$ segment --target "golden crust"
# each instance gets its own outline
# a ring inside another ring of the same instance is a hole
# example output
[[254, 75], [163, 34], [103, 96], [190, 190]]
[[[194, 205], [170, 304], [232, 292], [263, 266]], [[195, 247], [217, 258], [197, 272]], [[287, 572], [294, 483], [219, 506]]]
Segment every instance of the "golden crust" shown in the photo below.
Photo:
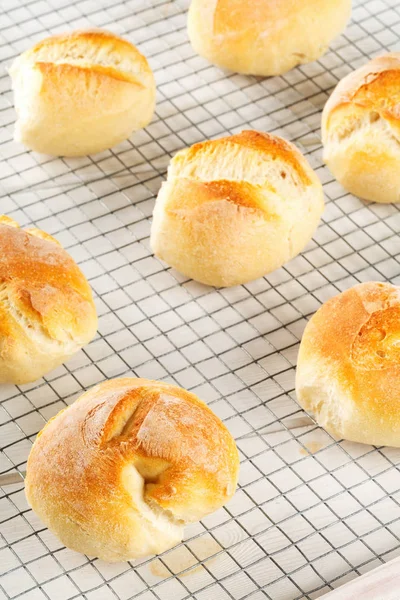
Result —
[[254, 185], [245, 181], [240, 182], [228, 180], [209, 181], [205, 182], [182, 178], [177, 180], [174, 185], [174, 193], [167, 200], [165, 206], [165, 211], [173, 213], [183, 216], [190, 210], [198, 208], [210, 202], [227, 202], [242, 207], [261, 212], [260, 216], [264, 216], [270, 219], [278, 216], [268, 209], [268, 203], [265, 194], [266, 189], [274, 195], [277, 191], [271, 186]]
[[392, 53], [374, 59], [339, 82], [325, 106], [322, 117], [322, 135], [324, 146], [324, 160], [340, 183], [350, 192], [366, 200], [387, 203], [399, 201], [400, 173], [398, 166], [400, 158], [400, 113], [399, 109], [400, 97], [400, 53]]
[[[253, 130], [244, 130], [241, 133], [212, 140], [208, 140], [194, 144], [191, 147], [180, 152], [174, 157], [172, 161], [175, 174], [179, 175], [181, 170], [188, 164], [194, 161], [200, 161], [205, 157], [210, 157], [210, 161], [217, 153], [219, 157], [225, 153], [234, 155], [235, 151], [234, 147], [239, 146], [246, 150], [250, 150], [269, 161], [273, 161], [278, 160], [292, 169], [303, 185], [309, 185], [315, 181], [315, 176], [301, 153], [294, 145], [280, 137], [264, 132], [260, 132]], [[249, 179], [251, 182], [251, 173], [249, 173]]]
[[27, 52], [35, 54], [43, 48], [47, 48], [54, 46], [58, 46], [62, 44], [70, 45], [77, 42], [85, 41], [97, 45], [107, 42], [116, 50], [127, 55], [136, 55], [141, 56], [137, 50], [131, 43], [110, 31], [98, 28], [87, 28], [89, 29], [76, 30], [64, 33], [57, 34], [50, 36], [39, 42], [31, 49]]
[[18, 228], [18, 224], [3, 217], [0, 222], [0, 381], [18, 383], [33, 381], [60, 364], [94, 336], [97, 325], [96, 313], [89, 284], [80, 270], [68, 253], [49, 235], [36, 229], [24, 231]]
[[398, 122], [400, 118], [399, 106], [400, 102], [400, 53], [391, 53], [373, 59], [359, 69], [351, 73], [341, 80], [327, 102], [323, 114], [323, 121], [325, 129], [330, 127], [330, 120], [336, 111], [346, 108], [350, 105], [365, 111], [374, 111], [378, 113], [384, 118]]
[[214, 30], [216, 34], [231, 32], [237, 30], [247, 30], [248, 27], [255, 26], [259, 28], [265, 23], [278, 21], [280, 19], [284, 20], [288, 18], [296, 19], [304, 10], [308, 10], [310, 7], [316, 11], [326, 9], [331, 6], [338, 8], [339, 3], [338, 0], [296, 0], [295, 6], [286, 0], [252, 0], [251, 9], [241, 0], [213, 0], [215, 5], [214, 14]]
[[95, 153], [115, 145], [128, 138], [132, 132], [147, 125], [152, 118], [155, 102], [155, 83], [153, 74], [144, 56], [129, 42], [109, 32], [98, 30], [90, 30], [58, 35], [44, 40], [18, 57], [10, 68], [15, 96], [15, 104], [18, 117], [15, 129], [15, 138], [36, 151], [53, 155], [78, 156]]
[[[258, 31], [263, 23], [274, 22], [280, 19], [284, 20], [290, 17], [294, 7], [286, 0], [252, 0], [250, 11], [249, 6], [241, 0], [217, 0], [214, 15], [214, 34], [216, 35], [248, 30], [249, 27]], [[310, 0], [296, 0], [296, 10], [300, 11], [310, 5]]]
[[218, 417], [194, 395], [178, 387], [160, 382], [132, 378], [107, 381], [95, 387], [50, 421], [38, 436], [28, 459], [26, 485], [26, 494], [32, 507], [47, 525], [68, 546], [78, 551], [93, 554], [110, 561], [127, 560], [162, 551], [181, 541], [184, 523], [197, 520], [220, 507], [233, 495], [237, 481], [239, 463], [237, 450], [233, 439]]
[[254, 0], [250, 3], [244, 0], [192, 0], [189, 11], [188, 22], [189, 37], [195, 50], [201, 55], [218, 65], [239, 72], [265, 76], [282, 74], [297, 65], [315, 60], [323, 54], [332, 40], [344, 29], [351, 12], [351, 0], [300, 0], [292, 3], [287, 0]]
[[[146, 74], [152, 76], [152, 72], [145, 57], [141, 54], [135, 46], [128, 41], [106, 30], [96, 29], [88, 29], [86, 30], [78, 30], [51, 36], [41, 41], [23, 54], [25, 60], [37, 63], [46, 63], [46, 57], [54, 57], [60, 64], [68, 65], [70, 61], [78, 60], [87, 61], [86, 68], [90, 68], [108, 76], [142, 85], [132, 74], [132, 70], [138, 74]], [[107, 55], [118, 56], [118, 61], [112, 66], [101, 65], [101, 61], [107, 61]], [[79, 49], [78, 55], [74, 57], [74, 50]]]
[[[135, 85], [142, 89], [144, 86], [140, 81], [133, 76], [120, 71], [114, 67], [99, 65], [94, 65], [90, 64], [86, 65], [73, 65], [66, 63], [55, 64], [50, 62], [35, 62], [35, 68], [39, 70], [44, 80], [53, 78], [54, 83], [58, 77], [67, 78], [78, 78], [81, 73], [85, 74], [87, 76], [92, 76], [95, 74], [100, 79], [105, 77], [119, 82], [123, 82]], [[112, 83], [108, 83], [108, 85], [112, 85]]]
[[300, 347], [296, 380], [297, 397], [301, 405], [307, 410], [314, 413], [318, 422], [334, 435], [354, 441], [371, 444], [400, 446], [400, 401], [398, 395], [400, 383], [400, 289], [389, 284], [372, 282], [357, 285], [326, 302], [311, 319], [305, 330]]
[[[132, 111], [133, 96], [139, 91], [143, 91], [143, 85], [138, 81], [111, 67], [85, 65], [85, 66], [78, 65], [39, 62], [34, 64], [34, 69], [41, 73], [41, 82], [39, 96], [43, 107], [50, 111], [54, 106], [58, 106], [58, 111], [62, 116], [70, 114], [73, 108], [71, 101], [75, 94], [80, 98], [79, 105], [80, 118], [88, 123], [95, 122], [99, 114], [103, 120], [105, 114], [110, 118], [115, 114], [122, 114]], [[73, 120], [70, 128], [74, 126]], [[91, 92], [96, 89], [96, 93]]]
[[163, 185], [158, 197], [153, 220], [151, 244], [155, 254], [180, 271], [196, 280], [208, 285], [221, 286], [231, 286], [255, 279], [280, 266], [291, 258], [290, 226], [279, 213], [278, 201], [275, 194], [265, 192], [261, 186], [255, 186], [246, 182], [219, 181], [207, 182], [179, 178]]
[[197, 144], [178, 153], [170, 163], [167, 181], [160, 190], [154, 211], [151, 235], [151, 245], [155, 255], [189, 277], [208, 285], [227, 286], [242, 284], [262, 276], [281, 266], [300, 252], [312, 237], [324, 208], [322, 187], [316, 175], [298, 150], [292, 144], [274, 136], [253, 131], [245, 131], [240, 134]]

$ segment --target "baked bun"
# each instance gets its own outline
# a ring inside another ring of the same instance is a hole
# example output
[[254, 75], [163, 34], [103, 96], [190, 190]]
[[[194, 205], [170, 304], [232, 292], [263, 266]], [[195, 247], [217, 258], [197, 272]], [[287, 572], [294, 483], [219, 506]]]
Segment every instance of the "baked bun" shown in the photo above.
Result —
[[15, 138], [30, 149], [50, 155], [77, 156], [96, 153], [109, 148], [128, 138], [134, 131], [147, 125], [152, 117], [155, 104], [155, 84], [153, 74], [144, 56], [129, 42], [109, 32], [95, 29], [74, 32], [53, 36], [42, 41], [18, 57], [10, 69], [15, 99], [15, 106], [18, 118], [15, 127]]
[[305, 330], [299, 352], [296, 380], [297, 400], [306, 411], [314, 414], [318, 423], [334, 436], [357, 442], [375, 445], [400, 446], [400, 288], [384, 283], [369, 282], [357, 285], [326, 302], [310, 320]]
[[53, 237], [37, 229], [21, 230], [16, 222], [4, 216], [0, 216], [0, 383], [20, 384], [34, 381], [61, 364], [95, 336], [97, 325], [97, 317], [90, 286], [75, 262]]
[[51, 420], [39, 434], [33, 446], [28, 460], [25, 487], [28, 502], [43, 521], [68, 548], [112, 562], [125, 561], [163, 552], [181, 541], [185, 524], [196, 521], [219, 508], [233, 496], [237, 482], [239, 459], [234, 440], [219, 418], [193, 394], [173, 385], [144, 379], [126, 378], [107, 381], [96, 386]]
[[247, 282], [273, 271], [298, 254], [310, 240], [317, 226], [324, 207], [322, 187], [316, 175], [297, 148], [279, 137], [254, 131], [244, 131], [237, 135], [199, 143], [178, 153], [172, 160], [168, 170], [167, 182], [162, 185], [155, 205], [151, 235], [151, 244], [155, 255], [187, 276], [208, 285], [219, 286], [230, 286]]
[[346, 190], [363, 199], [383, 203], [400, 202], [400, 114], [399, 110], [400, 98], [400, 53], [393, 53], [373, 59], [364, 66], [348, 75], [338, 84], [324, 108], [322, 120], [322, 132], [324, 148], [324, 159], [333, 174]]
[[241, 73], [266, 76], [283, 74], [295, 66], [316, 60], [324, 54], [332, 40], [343, 31], [351, 14], [351, 0], [250, 0], [192, 0], [189, 11], [188, 22], [189, 37], [195, 51], [216, 65]]

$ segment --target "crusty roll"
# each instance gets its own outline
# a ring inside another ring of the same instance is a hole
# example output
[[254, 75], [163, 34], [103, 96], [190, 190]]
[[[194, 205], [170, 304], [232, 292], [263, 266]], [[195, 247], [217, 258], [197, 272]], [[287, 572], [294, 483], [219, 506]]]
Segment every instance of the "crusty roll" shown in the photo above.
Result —
[[16, 59], [10, 69], [18, 119], [15, 126], [15, 139], [35, 151], [51, 155], [78, 156], [99, 152], [111, 147], [128, 138], [132, 132], [147, 125], [152, 118], [155, 102], [155, 84], [153, 74], [144, 56], [129, 42], [109, 32], [95, 29], [74, 32], [53, 36], [42, 41]]
[[357, 285], [326, 302], [311, 319], [305, 329], [299, 352], [296, 379], [297, 400], [306, 411], [314, 414], [318, 423], [334, 436], [357, 442], [376, 445], [400, 446], [400, 288], [384, 283], [369, 282]]
[[241, 73], [266, 76], [279, 75], [298, 65], [314, 61], [324, 54], [332, 40], [344, 30], [351, 13], [351, 0], [241, 0], [192, 0], [189, 11], [188, 22], [188, 29], [190, 40], [195, 51], [216, 65]]
[[34, 381], [58, 366], [93, 338], [97, 328], [97, 317], [90, 287], [82, 272], [73, 260], [53, 237], [37, 229], [21, 230], [16, 222], [6, 216], [0, 216], [0, 383], [20, 384]]
[[238, 475], [239, 459], [234, 440], [219, 418], [193, 394], [170, 384], [142, 379], [126, 378], [107, 381], [95, 387], [50, 421], [39, 434], [33, 446], [28, 460], [25, 487], [27, 498], [32, 508], [68, 548], [112, 562], [123, 561], [163, 552], [181, 541], [185, 523], [196, 521], [219, 508], [234, 495]]
[[324, 148], [324, 159], [333, 174], [346, 190], [363, 199], [383, 203], [400, 202], [400, 114], [399, 110], [400, 96], [400, 53], [393, 53], [375, 58], [359, 69], [349, 74], [338, 84], [324, 108], [322, 120], [322, 132]]
[[316, 175], [297, 148], [279, 137], [254, 131], [244, 131], [237, 135], [199, 143], [178, 153], [172, 160], [168, 172], [167, 182], [163, 184], [155, 204], [151, 234], [152, 249], [157, 256], [187, 276], [206, 284], [217, 286], [230, 286], [247, 282], [271, 272], [298, 254], [310, 240], [317, 226], [324, 207], [322, 187]]

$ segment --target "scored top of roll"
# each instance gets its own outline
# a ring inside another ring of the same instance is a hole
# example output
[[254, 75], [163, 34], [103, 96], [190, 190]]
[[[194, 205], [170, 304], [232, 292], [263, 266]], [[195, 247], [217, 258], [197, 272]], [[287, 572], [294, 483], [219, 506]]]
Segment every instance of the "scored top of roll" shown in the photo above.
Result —
[[61, 65], [93, 70], [103, 74], [130, 82], [140, 86], [146, 85], [150, 71], [147, 60], [132, 43], [107, 30], [93, 28], [52, 35], [39, 42], [19, 56], [17, 61], [37, 64], [38, 68], [45, 71], [51, 69], [51, 65], [57, 66]]
[[170, 163], [167, 180], [162, 186], [155, 205], [151, 234], [151, 246], [157, 256], [186, 275], [205, 284], [223, 286], [241, 284], [264, 275], [279, 267], [300, 252], [312, 237], [324, 208], [322, 186], [316, 174], [298, 149], [288, 141], [268, 133], [246, 130], [238, 134], [198, 143], [177, 153]]
[[304, 332], [299, 353], [296, 380], [297, 397], [302, 407], [315, 415], [319, 424], [338, 437], [369, 444], [400, 446], [400, 401], [398, 391], [400, 387], [400, 288], [386, 283], [369, 282], [357, 285], [326, 302], [310, 320]]
[[177, 153], [171, 161], [168, 171], [168, 177], [190, 178], [205, 181], [219, 180], [244, 181], [257, 185], [272, 183], [278, 188], [286, 186], [285, 182], [286, 176], [282, 173], [275, 173], [272, 162], [277, 161], [277, 165], [283, 164], [291, 170], [291, 175], [296, 176], [303, 187], [315, 183], [318, 179], [301, 153], [296, 146], [282, 138], [268, 133], [251, 130], [245, 130], [240, 133], [216, 139], [199, 142]]
[[94, 336], [97, 326], [97, 317], [90, 286], [82, 272], [72, 258], [53, 237], [40, 230], [34, 228], [22, 230], [16, 222], [6, 216], [0, 216], [0, 382], [11, 382], [15, 383], [33, 381], [60, 364]]
[[359, 69], [350, 73], [338, 83], [324, 107], [322, 118], [322, 138], [324, 146], [324, 160], [336, 178], [346, 190], [363, 199], [383, 203], [400, 202], [400, 171], [399, 167], [400, 155], [400, 53], [390, 53], [373, 59]]
[[400, 100], [400, 53], [389, 53], [373, 59], [355, 71], [350, 73], [340, 81], [324, 107], [322, 124], [325, 137], [329, 134], [330, 126], [335, 124], [336, 116], [342, 120], [348, 119], [347, 123], [341, 125], [345, 130], [341, 133], [349, 135], [351, 128], [355, 128], [357, 124], [356, 117], [360, 118], [371, 111], [389, 121], [391, 125], [400, 131], [400, 113], [398, 108]]
[[164, 551], [182, 540], [184, 524], [198, 520], [223, 505], [234, 493], [237, 481], [239, 460], [234, 440], [219, 418], [193, 394], [171, 384], [143, 379], [124, 378], [103, 382], [82, 396], [48, 423], [39, 435], [30, 454], [27, 467], [26, 492], [31, 506], [47, 525], [70, 548], [111, 561], [126, 560]]
[[38, 43], [17, 57], [10, 68], [10, 74], [12, 78], [16, 111], [18, 118], [15, 125], [15, 139], [35, 151], [53, 155], [78, 156], [99, 152], [128, 138], [132, 132], [148, 124], [153, 114], [155, 101], [155, 83], [153, 73], [146, 59], [132, 43], [108, 31], [97, 29], [88, 29], [69, 32], [52, 36]]

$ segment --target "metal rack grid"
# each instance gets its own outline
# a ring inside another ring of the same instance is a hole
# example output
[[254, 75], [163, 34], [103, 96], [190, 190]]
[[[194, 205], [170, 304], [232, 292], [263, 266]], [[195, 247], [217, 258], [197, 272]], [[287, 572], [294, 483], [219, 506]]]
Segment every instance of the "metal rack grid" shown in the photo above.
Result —
[[[222, 418], [235, 437], [241, 454], [240, 486], [233, 500], [224, 508], [187, 529], [185, 543], [159, 557], [114, 566], [64, 549], [27, 507], [22, 484], [0, 487], [0, 599], [172, 600], [313, 599], [400, 553], [400, 449], [365, 446], [336, 440], [309, 421], [294, 400], [294, 370], [299, 341], [307, 319], [328, 297], [358, 282], [375, 279], [400, 283], [400, 214], [397, 206], [366, 204], [346, 193], [322, 164], [319, 134], [320, 112], [333, 86], [341, 77], [382, 51], [400, 49], [400, 2], [396, 0], [356, 0], [352, 23], [324, 57], [313, 64], [302, 66], [281, 77], [265, 79], [225, 73], [194, 54], [186, 37], [187, 0], [82, 0], [0, 0], [0, 210], [26, 225], [33, 224], [56, 236], [78, 262], [93, 286], [100, 320], [97, 338], [67, 363], [33, 385], [0, 387], [0, 474], [23, 472], [31, 443], [45, 422], [89, 387], [105, 379], [128, 374], [170, 381], [196, 392]], [[153, 257], [148, 242], [151, 212], [170, 157], [182, 146], [246, 128], [267, 130], [294, 141], [306, 155], [324, 183], [327, 205], [320, 228], [303, 254], [269, 276], [241, 287], [217, 291], [186, 279]], [[47, 34], [85, 26], [104, 26], [133, 40], [148, 58], [158, 81], [158, 105], [151, 125], [111, 151], [81, 159], [54, 159], [27, 152], [12, 140], [14, 113], [7, 68], [13, 57]]]

